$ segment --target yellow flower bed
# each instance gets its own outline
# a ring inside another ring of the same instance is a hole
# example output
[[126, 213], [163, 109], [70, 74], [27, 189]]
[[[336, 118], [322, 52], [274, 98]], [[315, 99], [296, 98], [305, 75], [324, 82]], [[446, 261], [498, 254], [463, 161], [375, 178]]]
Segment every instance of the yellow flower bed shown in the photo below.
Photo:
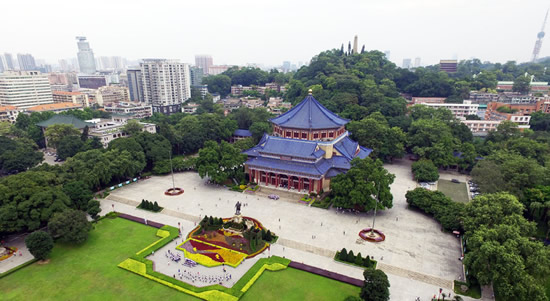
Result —
[[216, 250], [210, 250], [213, 252], [218, 254], [222, 257], [226, 264], [227, 264], [234, 267], [238, 266], [247, 255], [244, 253], [234, 251], [226, 248], [220, 248]]

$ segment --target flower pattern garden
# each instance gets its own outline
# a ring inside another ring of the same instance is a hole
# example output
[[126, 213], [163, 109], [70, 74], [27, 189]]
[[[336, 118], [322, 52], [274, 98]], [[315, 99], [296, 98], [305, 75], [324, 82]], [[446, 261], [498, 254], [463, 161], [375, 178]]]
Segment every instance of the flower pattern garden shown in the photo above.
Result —
[[234, 267], [238, 266], [245, 258], [251, 258], [265, 251], [274, 240], [275, 237], [271, 234], [270, 230], [266, 230], [260, 222], [255, 219], [248, 217], [236, 216], [232, 218], [225, 218], [205, 217], [197, 227], [189, 233], [187, 240], [180, 244], [177, 248], [185, 253], [185, 257], [190, 259], [202, 265], [209, 267], [218, 266], [224, 264]]

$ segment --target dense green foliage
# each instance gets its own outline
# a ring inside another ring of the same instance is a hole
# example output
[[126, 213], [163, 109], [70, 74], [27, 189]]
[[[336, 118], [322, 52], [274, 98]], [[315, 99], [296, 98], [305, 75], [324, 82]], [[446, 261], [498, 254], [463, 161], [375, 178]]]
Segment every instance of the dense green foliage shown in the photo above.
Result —
[[199, 156], [196, 161], [196, 168], [201, 178], [207, 177], [211, 180], [219, 184], [223, 183], [229, 179], [236, 179], [239, 183], [244, 177], [243, 163], [246, 161], [247, 156], [241, 153], [239, 149], [224, 141], [219, 144], [213, 141], [207, 141], [204, 147], [199, 152]]
[[439, 178], [439, 173], [438, 169], [431, 160], [423, 159], [412, 163], [412, 172], [416, 181], [421, 182], [436, 182]]
[[368, 158], [362, 159], [356, 158], [351, 161], [351, 167], [347, 173], [338, 175], [331, 180], [332, 198], [335, 206], [345, 208], [351, 208], [356, 210], [365, 211], [373, 210], [375, 207], [380, 210], [393, 207], [393, 197], [390, 191], [390, 186], [396, 177], [385, 169], [381, 160]]
[[447, 231], [461, 230], [462, 226], [461, 222], [464, 210], [464, 204], [462, 203], [454, 202], [439, 191], [432, 191], [422, 188], [417, 188], [407, 192], [406, 197], [407, 203], [412, 207], [417, 208], [433, 216], [436, 220], [440, 222], [443, 229]]
[[36, 258], [42, 260], [46, 259], [50, 253], [54, 246], [53, 239], [49, 233], [42, 231], [36, 231], [25, 237], [25, 244], [31, 254]]
[[355, 256], [351, 250], [349, 254], [346, 249], [347, 248], [343, 248], [341, 251], [337, 251], [335, 255], [335, 259], [346, 262], [354, 264], [361, 267], [370, 268], [375, 268], [376, 266], [376, 261], [370, 258], [370, 256], [363, 257], [360, 252], [356, 255]]
[[348, 124], [347, 128], [352, 134], [352, 139], [356, 140], [361, 145], [367, 146], [373, 150], [372, 156], [380, 159], [384, 161], [390, 161], [394, 158], [401, 158], [404, 154], [406, 137], [401, 128], [394, 126], [395, 127], [390, 127], [385, 117], [380, 112], [376, 112], [359, 121], [353, 121]]
[[544, 279], [550, 272], [550, 249], [543, 246], [541, 242], [531, 240], [529, 237], [534, 234], [535, 224], [527, 221], [522, 215], [524, 207], [514, 196], [504, 193], [480, 195], [466, 205], [466, 212], [464, 218], [465, 235], [468, 246], [468, 251], [465, 256], [464, 262], [470, 273], [483, 285], [492, 283], [497, 295], [504, 300], [538, 300], [542, 301], [547, 299], [539, 279]]
[[62, 212], [55, 213], [48, 223], [48, 228], [54, 238], [58, 239], [61, 241], [69, 243], [80, 244], [87, 240], [88, 234], [92, 227], [91, 224], [87, 219], [86, 215], [83, 211], [72, 209], [67, 209]]
[[0, 173], [15, 173], [27, 170], [27, 169], [32, 167], [43, 161], [44, 156], [42, 152], [39, 151], [37, 145], [31, 140], [27, 138], [21, 138], [11, 139], [4, 136], [0, 136]]
[[363, 271], [364, 279], [364, 283], [360, 295], [361, 299], [365, 301], [388, 301], [390, 298], [390, 294], [389, 290], [390, 284], [386, 274], [381, 270], [368, 268]]

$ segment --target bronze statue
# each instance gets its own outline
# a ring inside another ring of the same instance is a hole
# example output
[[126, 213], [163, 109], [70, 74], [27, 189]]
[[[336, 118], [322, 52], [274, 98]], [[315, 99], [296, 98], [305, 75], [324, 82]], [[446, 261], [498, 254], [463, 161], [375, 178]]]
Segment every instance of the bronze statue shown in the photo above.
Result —
[[241, 203], [238, 201], [235, 206], [236, 210], [236, 211], [235, 215], [240, 215]]

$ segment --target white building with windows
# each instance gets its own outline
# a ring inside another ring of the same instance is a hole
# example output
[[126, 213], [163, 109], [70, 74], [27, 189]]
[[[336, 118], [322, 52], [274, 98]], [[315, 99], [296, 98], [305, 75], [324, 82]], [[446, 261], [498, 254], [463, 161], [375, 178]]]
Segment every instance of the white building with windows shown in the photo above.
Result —
[[476, 115], [478, 111], [479, 104], [472, 104], [472, 102], [468, 100], [464, 100], [462, 104], [458, 103], [429, 103], [420, 101], [416, 103], [418, 104], [425, 105], [430, 107], [437, 108], [444, 108], [450, 110], [456, 119], [464, 120], [467, 115]]
[[53, 103], [53, 96], [49, 80], [47, 74], [42, 74], [38, 71], [9, 71], [0, 74], [0, 105], [7, 106], [14, 106], [20, 109], [26, 109], [34, 106]]
[[182, 111], [182, 104], [191, 97], [190, 76], [189, 68], [188, 64], [181, 63], [177, 60], [155, 59], [146, 59], [140, 65], [143, 84], [143, 98], [146, 103], [152, 105], [153, 113], [158, 112], [165, 114], [172, 114]]

